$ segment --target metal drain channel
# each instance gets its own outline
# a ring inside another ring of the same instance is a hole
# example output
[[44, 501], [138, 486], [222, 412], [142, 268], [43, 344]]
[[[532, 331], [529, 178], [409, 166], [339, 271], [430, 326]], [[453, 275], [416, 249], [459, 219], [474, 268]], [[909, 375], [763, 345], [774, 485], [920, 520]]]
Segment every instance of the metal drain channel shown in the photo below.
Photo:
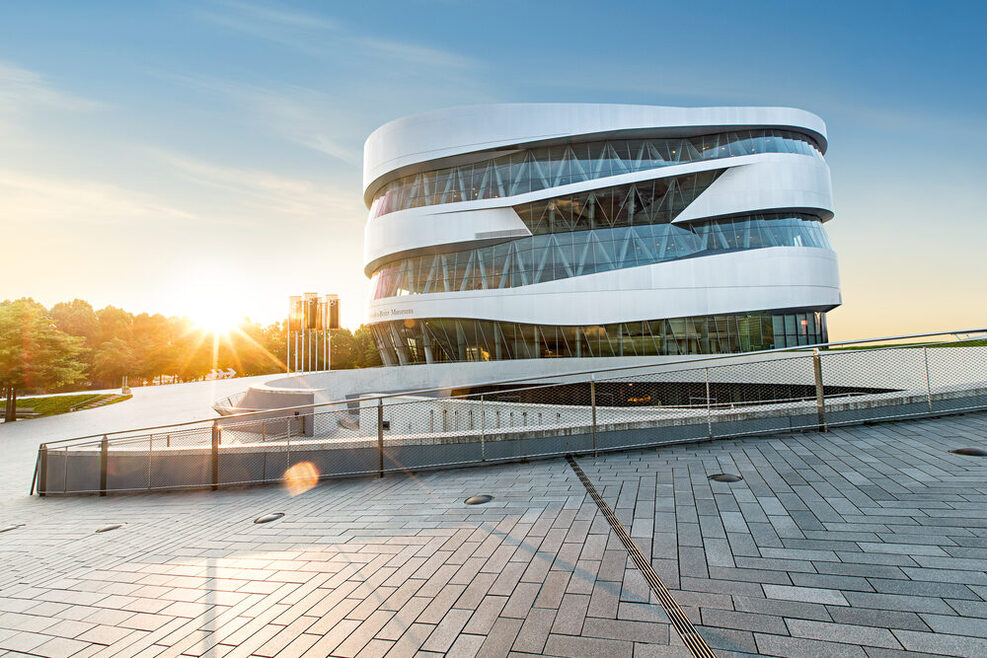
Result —
[[678, 634], [694, 656], [705, 658], [714, 658], [715, 654], [674, 600], [671, 595], [654, 570], [649, 560], [645, 558], [617, 518], [613, 511], [597, 491], [587, 476], [570, 454], [565, 458], [604, 516], [654, 593]]

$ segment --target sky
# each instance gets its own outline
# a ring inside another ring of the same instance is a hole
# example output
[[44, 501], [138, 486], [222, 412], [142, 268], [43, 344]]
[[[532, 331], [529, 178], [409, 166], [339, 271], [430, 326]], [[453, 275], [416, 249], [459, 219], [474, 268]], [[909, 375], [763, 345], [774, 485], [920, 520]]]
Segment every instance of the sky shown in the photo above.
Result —
[[669, 105], [786, 105], [811, 110], [827, 122], [836, 217], [825, 225], [839, 259], [844, 305], [829, 314], [830, 338], [836, 340], [987, 326], [987, 149], [986, 4], [978, 2], [467, 2], [404, 0], [399, 2], [125, 1], [0, 0], [0, 299], [30, 296], [47, 305], [76, 298], [138, 312], [201, 316], [208, 308], [269, 323], [286, 315], [287, 296], [312, 291], [340, 294], [342, 323], [352, 329], [365, 321], [368, 282], [363, 273], [362, 144], [375, 127], [400, 116], [455, 105], [501, 102], [591, 102]]

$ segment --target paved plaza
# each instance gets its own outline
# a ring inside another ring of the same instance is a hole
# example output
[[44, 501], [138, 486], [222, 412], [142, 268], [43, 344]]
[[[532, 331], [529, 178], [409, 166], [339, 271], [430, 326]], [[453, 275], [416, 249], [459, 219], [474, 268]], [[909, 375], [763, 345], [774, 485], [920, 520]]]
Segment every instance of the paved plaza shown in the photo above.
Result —
[[[603, 512], [565, 459], [398, 476], [326, 482], [294, 497], [279, 487], [171, 494], [43, 499], [26, 495], [33, 459], [28, 421], [0, 431], [0, 446], [7, 450], [0, 527], [0, 650], [51, 656], [398, 656], [423, 655], [693, 656]], [[882, 656], [906, 652], [974, 656], [987, 654], [987, 459], [950, 454], [952, 448], [987, 445], [987, 413], [861, 426], [816, 433], [748, 438], [584, 457], [575, 460], [715, 655]], [[709, 474], [740, 473], [742, 482], [710, 482]], [[490, 494], [493, 501], [472, 507], [462, 501], [473, 494]], [[285, 513], [282, 519], [258, 525], [253, 519], [271, 512]]]

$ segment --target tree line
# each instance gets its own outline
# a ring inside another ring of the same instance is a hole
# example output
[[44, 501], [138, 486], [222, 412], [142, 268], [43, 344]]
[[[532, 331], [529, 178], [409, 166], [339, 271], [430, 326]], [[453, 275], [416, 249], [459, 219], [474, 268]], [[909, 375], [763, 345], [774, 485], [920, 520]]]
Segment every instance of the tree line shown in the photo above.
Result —
[[[83, 388], [111, 388], [119, 386], [124, 375], [132, 385], [200, 380], [214, 369], [234, 369], [238, 376], [270, 374], [286, 371], [285, 321], [264, 325], [244, 319], [235, 330], [223, 335], [216, 335], [197, 327], [190, 319], [143, 313], [136, 315], [110, 305], [97, 311], [87, 302], [80, 299], [56, 304], [49, 309], [29, 298], [0, 302], [0, 396], [7, 399], [6, 416], [12, 419], [17, 395]], [[331, 369], [361, 368], [382, 365], [369, 328], [362, 326], [354, 332], [347, 329], [332, 330], [331, 339]]]

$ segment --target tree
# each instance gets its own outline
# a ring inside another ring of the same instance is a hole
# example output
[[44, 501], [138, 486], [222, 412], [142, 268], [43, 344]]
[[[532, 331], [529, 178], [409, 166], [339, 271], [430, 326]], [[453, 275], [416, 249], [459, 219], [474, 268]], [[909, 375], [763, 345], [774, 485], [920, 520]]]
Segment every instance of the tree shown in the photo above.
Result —
[[332, 370], [350, 369], [355, 367], [356, 357], [356, 344], [352, 333], [347, 329], [336, 329], [331, 331], [331, 341], [330, 345], [331, 365]]
[[41, 391], [75, 382], [83, 378], [85, 365], [80, 361], [83, 339], [68, 335], [56, 327], [51, 316], [43, 306], [29, 298], [0, 303], [0, 384], [7, 399], [5, 419], [8, 423], [16, 419], [16, 398], [18, 393], [28, 391]]
[[361, 368], [378, 366], [382, 365], [382, 361], [370, 328], [362, 324], [354, 333], [355, 367]]
[[100, 321], [96, 313], [88, 302], [80, 299], [76, 299], [71, 302], [62, 302], [54, 305], [50, 312], [52, 318], [58, 329], [70, 335], [83, 337], [88, 347], [94, 347], [97, 343], [100, 331]]
[[96, 350], [94, 362], [93, 378], [107, 388], [114, 387], [121, 382], [123, 376], [133, 374], [137, 361], [134, 352], [128, 344], [121, 338], [114, 338], [107, 341]]

